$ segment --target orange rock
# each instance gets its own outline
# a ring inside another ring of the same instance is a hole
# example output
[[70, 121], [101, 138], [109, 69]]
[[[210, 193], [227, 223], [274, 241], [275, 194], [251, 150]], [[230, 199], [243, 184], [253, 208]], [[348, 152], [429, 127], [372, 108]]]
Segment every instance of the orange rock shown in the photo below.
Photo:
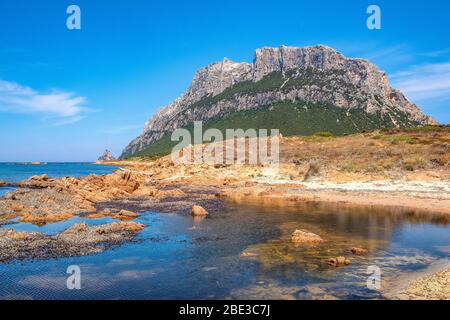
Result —
[[153, 197], [160, 191], [156, 188], [152, 187], [141, 187], [133, 192], [133, 195], [136, 196], [148, 196]]
[[142, 230], [146, 227], [143, 224], [134, 222], [118, 222], [110, 225], [112, 231], [126, 231], [137, 232]]
[[34, 224], [37, 225], [44, 225], [49, 223], [53, 223], [63, 221], [69, 219], [73, 217], [73, 214], [63, 212], [63, 213], [54, 214], [52, 213], [48, 213], [41, 215], [35, 215], [28, 213], [23, 213], [20, 220], [21, 222]]
[[14, 240], [26, 240], [29, 236], [29, 234], [25, 232], [18, 232], [14, 230], [8, 230], [6, 236], [8, 238]]
[[285, 196], [286, 194], [287, 193], [283, 191], [278, 189], [270, 188], [266, 190], [259, 193], [258, 196], [263, 197], [276, 197]]
[[185, 192], [179, 189], [173, 189], [171, 190], [160, 190], [156, 195], [157, 198], [174, 197], [178, 197], [185, 196]]
[[192, 215], [195, 216], [206, 216], [210, 214], [202, 207], [196, 205], [192, 207]]
[[115, 217], [116, 217], [121, 220], [130, 220], [135, 218], [139, 216], [140, 215], [134, 212], [125, 210], [121, 210], [120, 212], [112, 216]]
[[136, 213], [131, 211], [126, 210], [122, 210], [118, 212], [105, 211], [94, 213], [87, 216], [90, 219], [97, 219], [106, 217], [110, 217], [115, 219], [124, 220], [131, 220], [139, 216], [140, 215]]
[[12, 203], [11, 205], [11, 209], [14, 211], [21, 211], [25, 209], [25, 207], [23, 205], [15, 203]]
[[96, 212], [98, 213], [93, 213], [88, 215], [87, 218], [90, 219], [98, 219], [111, 216], [113, 214], [110, 212]]

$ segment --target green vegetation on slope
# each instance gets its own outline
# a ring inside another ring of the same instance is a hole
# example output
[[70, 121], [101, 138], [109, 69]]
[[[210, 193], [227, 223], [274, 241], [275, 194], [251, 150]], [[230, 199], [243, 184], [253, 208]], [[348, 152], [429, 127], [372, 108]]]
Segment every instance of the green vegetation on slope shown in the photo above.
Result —
[[[393, 123], [388, 115], [374, 114], [369, 114], [359, 109], [345, 110], [330, 104], [318, 104], [302, 102], [280, 102], [270, 106], [266, 106], [255, 109], [237, 112], [231, 114], [222, 118], [215, 119], [203, 124], [203, 132], [211, 128], [219, 129], [225, 137], [226, 129], [241, 129], [245, 130], [250, 129], [279, 129], [281, 134], [288, 136], [300, 135], [307, 136], [325, 132], [330, 133], [337, 136], [356, 133], [384, 128], [393, 128]], [[158, 157], [166, 155], [170, 153], [177, 142], [172, 142], [169, 134], [132, 156], [141, 157]], [[396, 119], [399, 124], [405, 127], [411, 127], [419, 124], [408, 121], [406, 115], [397, 114]], [[186, 127], [192, 134], [193, 130], [192, 125]]]
[[345, 88], [349, 92], [356, 89], [350, 84], [339, 78], [343, 71], [337, 70], [329, 70], [325, 71], [312, 68], [294, 69], [290, 70], [284, 74], [280, 72], [273, 72], [265, 76], [260, 80], [256, 82], [250, 81], [246, 81], [238, 83], [226, 89], [221, 93], [215, 96], [210, 95], [204, 97], [199, 101], [189, 106], [186, 110], [211, 106], [222, 100], [230, 100], [235, 96], [241, 94], [254, 94], [275, 91], [288, 91], [293, 88], [295, 88], [314, 85], [321, 88], [327, 88], [333, 82], [341, 88]]

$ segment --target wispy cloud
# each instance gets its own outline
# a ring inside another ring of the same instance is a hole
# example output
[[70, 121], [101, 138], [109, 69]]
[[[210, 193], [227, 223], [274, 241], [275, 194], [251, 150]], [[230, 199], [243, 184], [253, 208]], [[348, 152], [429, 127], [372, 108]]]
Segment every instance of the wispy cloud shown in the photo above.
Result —
[[55, 90], [49, 93], [40, 92], [29, 87], [12, 82], [0, 80], [0, 112], [32, 114], [39, 114], [49, 116], [56, 119], [55, 124], [62, 125], [76, 122], [84, 118], [81, 114], [87, 110], [84, 106], [86, 98], [70, 92]]
[[124, 132], [140, 129], [144, 128], [142, 124], [136, 124], [134, 125], [127, 125], [112, 127], [102, 130], [102, 132], [109, 134], [120, 134]]
[[[362, 43], [348, 42], [333, 42], [332, 40], [331, 45], [336, 47], [341, 52], [350, 57], [366, 59], [374, 63], [383, 68], [387, 68], [391, 69], [403, 65], [411, 63], [415, 57], [412, 50], [407, 45], [401, 44], [388, 46], [378, 43], [366, 42]], [[334, 46], [333, 43], [337, 43]]]
[[383, 61], [387, 60], [391, 62], [407, 62], [412, 60], [413, 56], [410, 50], [407, 46], [403, 45], [392, 46], [379, 48], [373, 48], [369, 49], [362, 53], [363, 57], [371, 61]]
[[446, 62], [444, 63], [426, 64], [414, 66], [406, 70], [394, 74], [390, 77], [393, 86], [401, 90], [411, 99], [415, 101], [421, 101], [430, 99], [441, 98], [450, 99], [450, 62]]
[[450, 48], [443, 48], [445, 49], [437, 50], [423, 53], [419, 54], [425, 57], [432, 58], [436, 58], [448, 55], [450, 54]]

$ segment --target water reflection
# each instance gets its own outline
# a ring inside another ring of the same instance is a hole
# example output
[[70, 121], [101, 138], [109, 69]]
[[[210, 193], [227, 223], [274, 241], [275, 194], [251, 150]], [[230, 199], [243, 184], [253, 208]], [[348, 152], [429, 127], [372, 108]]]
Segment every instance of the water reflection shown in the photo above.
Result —
[[[0, 266], [0, 296], [19, 296], [68, 299], [203, 299], [207, 298], [276, 299], [343, 299], [382, 298], [381, 293], [366, 289], [367, 266], [376, 264], [382, 268], [384, 277], [393, 277], [398, 273], [420, 269], [439, 259], [448, 257], [450, 224], [447, 216], [426, 214], [418, 211], [351, 206], [344, 204], [290, 203], [266, 205], [231, 203], [225, 211], [212, 214], [201, 221], [183, 215], [150, 213], [144, 214], [137, 220], [147, 226], [135, 241], [110, 251], [90, 256], [56, 260], [15, 263]], [[295, 246], [289, 239], [295, 229], [305, 229], [322, 236], [326, 241], [316, 246]], [[65, 289], [66, 267], [72, 264], [80, 265], [84, 276], [83, 290], [75, 292]], [[350, 258], [352, 262], [350, 266], [339, 268], [331, 267], [324, 263], [324, 259], [343, 255]], [[353, 256], [349, 250], [355, 246], [369, 249], [368, 255]]]

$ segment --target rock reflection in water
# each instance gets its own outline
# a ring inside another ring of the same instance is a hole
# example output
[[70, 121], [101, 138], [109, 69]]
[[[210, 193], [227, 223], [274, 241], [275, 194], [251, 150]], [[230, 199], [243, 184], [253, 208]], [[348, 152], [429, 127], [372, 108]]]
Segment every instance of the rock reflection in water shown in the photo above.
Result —
[[[0, 265], [0, 297], [18, 297], [26, 293], [26, 297], [70, 299], [198, 299], [212, 298], [269, 299], [346, 299], [383, 298], [379, 292], [366, 289], [367, 267], [371, 265], [379, 265], [385, 278], [394, 277], [399, 273], [413, 271], [425, 267], [436, 260], [448, 257], [445, 249], [449, 244], [448, 237], [450, 226], [447, 216], [426, 214], [409, 210], [357, 207], [341, 204], [297, 203], [290, 202], [267, 205], [244, 203], [231, 203], [222, 210], [218, 210], [199, 222], [188, 215], [144, 213], [136, 221], [146, 226], [136, 240], [113, 250], [90, 256], [44, 261], [13, 263]], [[82, 291], [65, 290], [66, 268], [73, 264], [81, 266], [83, 274]], [[311, 245], [295, 245], [291, 240], [292, 233], [298, 229], [307, 230], [321, 237], [326, 241]], [[351, 260], [351, 265], [340, 267], [330, 267], [325, 259], [342, 256]], [[354, 246], [369, 250], [365, 255], [353, 255], [351, 250]]]

